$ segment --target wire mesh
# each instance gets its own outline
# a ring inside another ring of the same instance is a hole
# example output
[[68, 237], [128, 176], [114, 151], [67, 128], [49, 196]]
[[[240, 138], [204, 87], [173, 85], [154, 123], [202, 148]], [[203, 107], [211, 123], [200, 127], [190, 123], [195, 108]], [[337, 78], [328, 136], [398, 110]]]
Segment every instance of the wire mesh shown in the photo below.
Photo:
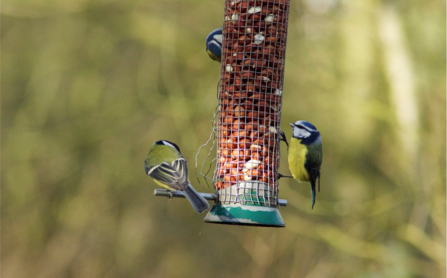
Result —
[[266, 206], [278, 206], [278, 172], [280, 157], [280, 132], [283, 82], [289, 7], [289, 0], [267, 1], [251, 1], [225, 0], [225, 14], [223, 28], [223, 35], [221, 69], [221, 82], [218, 98], [217, 129], [217, 160], [213, 180], [220, 202], [226, 204], [250, 204]]

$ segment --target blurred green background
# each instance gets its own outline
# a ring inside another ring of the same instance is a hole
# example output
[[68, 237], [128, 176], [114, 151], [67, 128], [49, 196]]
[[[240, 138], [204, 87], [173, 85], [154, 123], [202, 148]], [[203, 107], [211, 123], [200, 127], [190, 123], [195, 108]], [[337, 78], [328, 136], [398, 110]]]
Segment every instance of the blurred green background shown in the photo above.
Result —
[[[288, 227], [281, 229], [205, 224], [185, 200], [153, 197], [154, 184], [143, 172], [143, 161], [151, 144], [160, 138], [177, 142], [189, 162], [192, 184], [201, 192], [212, 192], [202, 179], [200, 185], [194, 177], [194, 159], [198, 149], [209, 137], [213, 112], [217, 104], [216, 88], [221, 66], [206, 56], [204, 41], [209, 32], [222, 24], [224, 1], [88, 1], [6, 1], [2, 2], [2, 80], [2, 177], [1, 277], [366, 277], [445, 277], [446, 197], [446, 52], [445, 1], [313, 0], [291, 0], [284, 89], [282, 126], [290, 138], [289, 123], [303, 118], [313, 123], [322, 133], [324, 148], [321, 187], [313, 211], [311, 207], [309, 185], [281, 179], [280, 197], [288, 200], [288, 206], [279, 209]], [[286, 151], [282, 148], [281, 173], [288, 174]], [[208, 153], [205, 147], [198, 157], [199, 167]]]

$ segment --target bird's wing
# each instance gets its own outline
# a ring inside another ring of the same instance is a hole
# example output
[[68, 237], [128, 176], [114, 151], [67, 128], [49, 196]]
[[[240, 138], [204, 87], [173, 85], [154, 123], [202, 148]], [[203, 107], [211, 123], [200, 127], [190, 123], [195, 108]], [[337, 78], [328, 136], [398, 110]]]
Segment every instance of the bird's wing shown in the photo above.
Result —
[[[149, 172], [148, 175], [157, 181], [162, 183], [176, 190], [184, 190], [187, 186], [187, 176], [186, 161], [182, 158], [181, 158], [174, 161], [171, 166], [168, 162], [164, 162], [161, 164], [152, 168]], [[184, 165], [185, 169], [183, 169], [183, 164], [181, 160], [185, 161]]]
[[186, 185], [188, 182], [188, 173], [187, 162], [183, 157], [178, 159], [177, 159], [172, 162], [172, 166], [176, 171], [176, 172], [180, 174], [181, 178], [181, 183]]
[[[315, 193], [316, 182], [317, 178], [319, 182], [321, 164], [322, 160], [322, 152], [318, 150], [312, 149], [312, 145], [308, 151], [306, 155], [306, 160], [304, 166], [307, 171], [309, 174], [310, 181], [311, 185], [312, 199], [312, 210], [313, 208], [315, 203], [315, 199], [316, 191]], [[320, 191], [320, 185], [318, 182], [318, 191]]]
[[316, 180], [320, 175], [320, 171], [322, 160], [322, 151], [313, 149], [311, 148], [321, 148], [321, 146], [310, 146], [308, 151], [306, 155], [305, 167], [309, 174], [311, 182], [315, 182]]
[[314, 183], [315, 183], [316, 179], [319, 177], [320, 173], [320, 167], [314, 167], [310, 164], [312, 163], [305, 163], [305, 167], [308, 172], [310, 177], [310, 181]]

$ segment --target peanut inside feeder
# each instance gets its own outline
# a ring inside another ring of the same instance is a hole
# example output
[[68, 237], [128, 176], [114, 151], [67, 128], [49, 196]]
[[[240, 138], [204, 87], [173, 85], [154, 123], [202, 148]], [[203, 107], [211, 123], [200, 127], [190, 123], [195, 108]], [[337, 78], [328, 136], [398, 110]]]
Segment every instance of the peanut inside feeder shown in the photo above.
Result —
[[279, 147], [283, 80], [288, 21], [289, 1], [230, 1], [226, 0], [225, 7], [221, 68], [221, 85], [219, 90], [218, 135], [217, 166], [214, 174], [215, 186], [221, 204], [256, 205], [274, 207], [278, 206], [278, 180], [277, 175], [280, 157]]

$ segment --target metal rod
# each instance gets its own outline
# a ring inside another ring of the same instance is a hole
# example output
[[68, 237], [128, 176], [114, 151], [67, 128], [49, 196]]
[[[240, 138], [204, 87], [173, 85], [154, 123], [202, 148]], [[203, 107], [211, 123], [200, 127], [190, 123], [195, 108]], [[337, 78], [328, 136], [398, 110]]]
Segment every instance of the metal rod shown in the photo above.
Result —
[[[165, 189], [155, 189], [154, 192], [154, 196], [168, 197], [179, 198], [185, 198], [185, 197], [181, 191], [169, 191]], [[212, 193], [198, 193], [207, 200], [216, 201], [217, 199], [217, 195]], [[279, 199], [278, 202], [279, 206], [287, 206], [287, 200], [283, 199]]]
[[[154, 191], [154, 195], [157, 196], [168, 197], [181, 198], [185, 198], [183, 192], [179, 191], [171, 191], [171, 192], [165, 189], [155, 189]], [[217, 196], [216, 194], [208, 193], [198, 193], [207, 200], [217, 200]]]

